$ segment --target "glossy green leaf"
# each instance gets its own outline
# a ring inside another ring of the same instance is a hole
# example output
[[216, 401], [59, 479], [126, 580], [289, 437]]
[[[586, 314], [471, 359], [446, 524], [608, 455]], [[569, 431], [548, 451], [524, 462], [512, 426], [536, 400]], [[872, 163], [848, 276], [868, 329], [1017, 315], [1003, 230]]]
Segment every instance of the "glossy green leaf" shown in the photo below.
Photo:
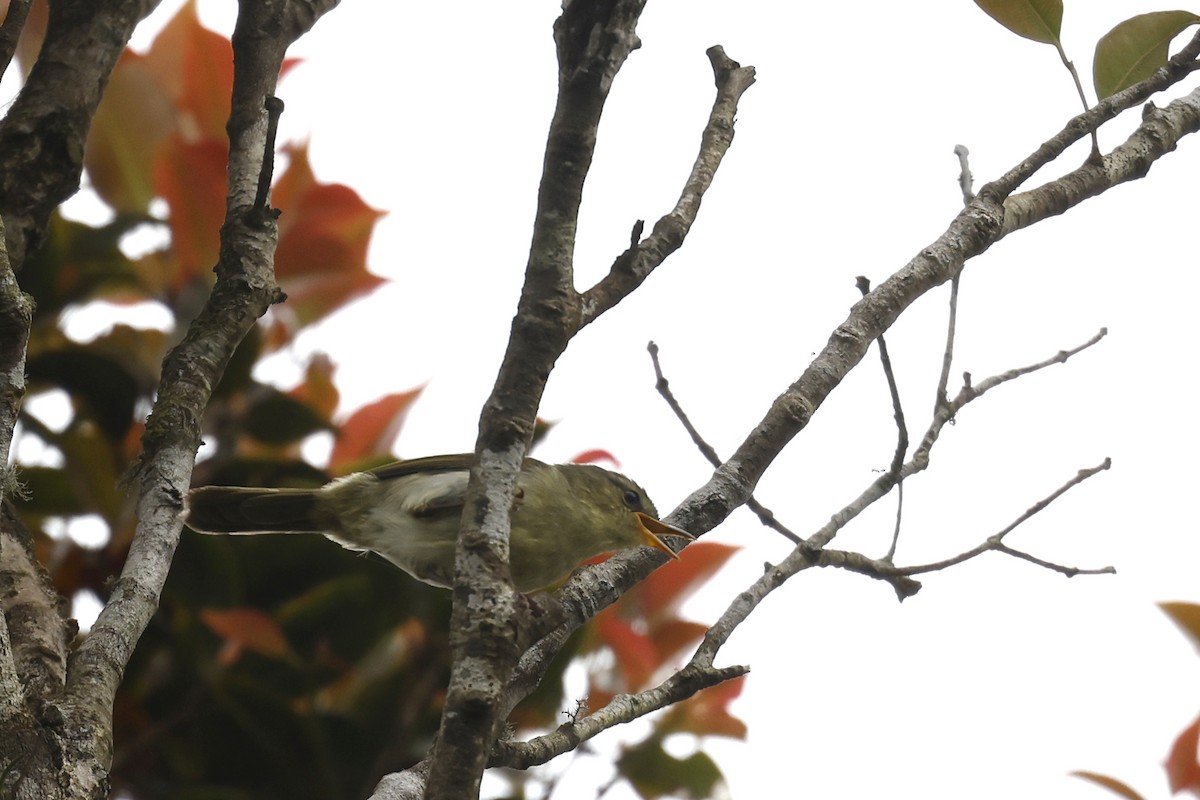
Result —
[[1006, 28], [1020, 36], [1041, 43], [1056, 44], [1060, 37], [1063, 8], [1061, 0], [975, 0], [977, 5], [990, 16]]
[[1159, 68], [1166, 64], [1170, 41], [1188, 27], [1200, 22], [1200, 16], [1187, 11], [1163, 11], [1143, 14], [1121, 22], [1099, 40], [1096, 47], [1093, 65], [1093, 81], [1098, 98], [1103, 99], [1148, 78]]

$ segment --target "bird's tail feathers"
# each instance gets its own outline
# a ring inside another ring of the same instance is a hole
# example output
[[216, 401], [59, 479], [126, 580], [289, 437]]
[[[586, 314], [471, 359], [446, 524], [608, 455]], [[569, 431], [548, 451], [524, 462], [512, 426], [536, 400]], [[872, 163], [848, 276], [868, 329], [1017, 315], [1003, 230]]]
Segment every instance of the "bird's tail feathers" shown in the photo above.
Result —
[[295, 489], [270, 489], [209, 486], [190, 490], [184, 503], [183, 522], [199, 533], [226, 534], [244, 534], [298, 532], [322, 532], [324, 528], [316, 517], [316, 505], [317, 490]]

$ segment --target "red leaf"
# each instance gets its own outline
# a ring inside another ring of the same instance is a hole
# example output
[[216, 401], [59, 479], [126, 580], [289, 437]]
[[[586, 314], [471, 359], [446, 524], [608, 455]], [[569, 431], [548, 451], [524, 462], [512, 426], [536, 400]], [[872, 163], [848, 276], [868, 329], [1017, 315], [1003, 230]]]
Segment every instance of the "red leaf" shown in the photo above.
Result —
[[290, 396], [308, 405], [326, 418], [331, 418], [339, 400], [339, 393], [333, 379], [336, 367], [330, 358], [321, 352], [312, 357], [307, 367], [304, 381], [289, 392]]
[[1181, 733], [1174, 743], [1164, 765], [1168, 775], [1170, 790], [1175, 793], [1190, 789], [1193, 793], [1200, 792], [1200, 765], [1197, 761], [1197, 749], [1200, 744], [1200, 717]]
[[645, 635], [637, 632], [631, 625], [617, 615], [606, 610], [595, 618], [595, 629], [601, 641], [610, 648], [625, 679], [627, 688], [632, 691], [642, 688], [650, 678], [659, 664], [659, 659], [653, 642]]
[[142, 55], [126, 50], [114, 70], [95, 114], [86, 144], [85, 165], [94, 188], [104, 201], [118, 211], [145, 212], [154, 195], [153, 170], [156, 155], [167, 136], [176, 129], [178, 116], [176, 107], [164, 88], [160, 77]]
[[1088, 771], [1072, 771], [1071, 775], [1097, 784], [1128, 800], [1145, 800], [1142, 796], [1130, 787], [1122, 782], [1108, 776]]
[[702, 583], [712, 576], [739, 548], [735, 546], [703, 541], [690, 544], [681, 554], [681, 558], [669, 562], [656, 570], [635, 589], [642, 616], [653, 625], [654, 620], [665, 617]]
[[699, 641], [708, 629], [706, 624], [679, 619], [667, 619], [658, 624], [652, 626], [648, 632], [651, 636], [657, 653], [658, 665], [665, 664], [668, 659], [683, 649]]
[[357, 410], [341, 427], [330, 457], [330, 470], [336, 474], [351, 465], [369, 458], [389, 454], [412, 403], [420, 394], [424, 387], [419, 387], [410, 391], [388, 395]]
[[604, 461], [611, 463], [615, 467], [620, 468], [620, 463], [616, 457], [606, 450], [602, 449], [591, 449], [582, 452], [573, 457], [569, 463], [584, 464], [592, 464]]
[[225, 125], [229, 116], [233, 74], [232, 47], [228, 39], [202, 26], [197, 15], [195, 1], [191, 0], [181, 8], [155, 39], [145, 58], [167, 93], [178, 106], [184, 117], [182, 121], [183, 129], [190, 139], [225, 137]]
[[164, 143], [154, 169], [156, 192], [166, 200], [170, 208], [170, 224], [172, 235], [172, 247], [180, 270], [175, 285], [180, 285], [210, 270], [216, 263], [219, 250], [219, 231], [225, 216], [226, 176], [228, 149], [225, 140], [211, 139], [189, 143], [176, 134]]
[[287, 657], [291, 651], [283, 631], [275, 620], [260, 610], [251, 608], [213, 609], [209, 608], [199, 611], [199, 618], [212, 631], [226, 640], [227, 644], [220, 657], [221, 662], [226, 665], [235, 660], [241, 648], [249, 649], [268, 657], [279, 659]]
[[383, 213], [368, 206], [352, 188], [339, 184], [317, 182], [309, 165], [306, 146], [292, 146], [284, 149], [292, 159], [272, 191], [272, 203], [282, 210], [279, 244], [276, 255], [276, 271], [281, 285], [288, 295], [288, 309], [295, 314], [300, 326], [310, 324], [354, 298], [367, 293], [383, 283], [383, 279], [368, 272], [366, 266], [367, 249], [374, 226]]
[[729, 713], [728, 706], [741, 693], [745, 679], [744, 675], [703, 690], [687, 700], [674, 706], [658, 730], [684, 731], [698, 735], [717, 735], [744, 739], [747, 731], [746, 723]]

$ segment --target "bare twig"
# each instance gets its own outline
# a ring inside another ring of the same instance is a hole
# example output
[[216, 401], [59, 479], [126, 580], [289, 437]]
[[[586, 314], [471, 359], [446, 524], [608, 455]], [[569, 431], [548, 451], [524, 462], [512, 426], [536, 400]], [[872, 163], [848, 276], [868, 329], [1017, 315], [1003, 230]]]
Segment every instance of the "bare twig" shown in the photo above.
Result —
[[1068, 567], [1042, 560], [1004, 545], [1002, 541], [1004, 537], [1071, 489], [1097, 474], [1111, 468], [1111, 459], [1106, 459], [1095, 467], [1080, 470], [1076, 475], [1048, 496], [1029, 508], [1003, 529], [974, 548], [951, 558], [927, 564], [896, 569], [897, 574], [908, 576], [940, 570], [966, 561], [988, 551], [999, 551], [1061, 573], [1071, 577], [1078, 574], [1114, 574], [1116, 569], [1111, 566], [1093, 569]]
[[[1089, 104], [1077, 71], [1073, 63], [1067, 56], [1057, 37], [1053, 43], [1064, 66], [1071, 76], [1084, 110], [1088, 110]], [[1091, 132], [1092, 146], [1089, 159], [1099, 160], [1100, 155], [1097, 132], [1094, 128]]]
[[632, 292], [669, 255], [681, 246], [697, 216], [702, 200], [733, 140], [736, 112], [742, 94], [755, 82], [754, 67], [743, 66], [727, 56], [720, 45], [709, 48], [707, 52], [714, 74], [717, 93], [708, 121], [702, 134], [699, 152], [675, 207], [656, 222], [650, 235], [640, 242], [635, 242], [615, 260], [607, 276], [582, 295], [583, 323], [589, 322]]
[[943, 353], [942, 364], [937, 387], [934, 408], [935, 416], [948, 402], [947, 391], [950, 371], [952, 367], [955, 337], [956, 333], [957, 305], [961, 276], [961, 271], [953, 276], [950, 287], [946, 342]]
[[[886, 476], [897, 486], [897, 502], [896, 517], [892, 541], [884, 560], [890, 561], [896, 550], [902, 522], [903, 506], [903, 485], [899, 480], [909, 442], [907, 429], [897, 384], [884, 337], [882, 333], [877, 339], [882, 366], [892, 402], [894, 418], [897, 428], [897, 444]], [[856, 283], [861, 293], [865, 296], [870, 292], [870, 281], [864, 276], [858, 276]]]
[[[1072, 144], [1126, 110], [1140, 105], [1151, 96], [1181, 81], [1197, 68], [1196, 60], [1200, 53], [1200, 31], [1182, 49], [1148, 79], [1106, 98], [1095, 106], [1071, 119], [1064, 128], [1002, 177], [984, 186], [978, 193], [990, 202], [1001, 202], [1040, 169], [1057, 158]], [[1149, 152], [1160, 154], [1174, 148], [1173, 138], [1169, 138], [1163, 151], [1152, 145]], [[1109, 184], [1113, 185], [1131, 178], [1127, 177]], [[1012, 231], [1006, 224], [1004, 233]], [[1051, 183], [1059, 185], [1064, 178]]]
[[[664, 377], [658, 355], [660, 349], [652, 340], [647, 347], [654, 368], [656, 379], [656, 389], [671, 409], [703, 456], [715, 467], [719, 467], [722, 462], [715, 450], [702, 436], [694, 426], [669, 387], [669, 381]], [[751, 495], [746, 502], [746, 506], [756, 514], [764, 525], [775, 530], [795, 544], [801, 543], [801, 538], [777, 520], [774, 512], [764, 506]]]
[[555, 731], [525, 742], [499, 742], [494, 749], [490, 765], [522, 769], [542, 764], [557, 756], [569, 751], [603, 731], [687, 699], [699, 691], [748, 673], [750, 667], [738, 666], [715, 668], [689, 664], [657, 686], [632, 695], [622, 694], [617, 696], [604, 708], [560, 725]]
[[960, 162], [960, 168], [959, 183], [962, 194], [964, 205], [969, 205], [974, 198], [973, 185], [973, 177], [969, 165], [969, 149], [965, 146], [960, 144], [955, 146], [954, 151]]
[[259, 175], [256, 193], [251, 213], [264, 214], [268, 208], [269, 193], [273, 178], [275, 149], [279, 119], [284, 109], [284, 101], [273, 95], [268, 95], [264, 102], [264, 107], [267, 113], [267, 126], [263, 151], [262, 164]]

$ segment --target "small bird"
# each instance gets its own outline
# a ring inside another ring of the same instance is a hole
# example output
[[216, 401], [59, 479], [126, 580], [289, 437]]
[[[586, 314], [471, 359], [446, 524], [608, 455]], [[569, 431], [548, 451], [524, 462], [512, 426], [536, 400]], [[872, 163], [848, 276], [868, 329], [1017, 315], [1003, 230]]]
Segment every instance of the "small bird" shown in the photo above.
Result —
[[[349, 550], [374, 551], [421, 581], [440, 587], [452, 587], [456, 542], [473, 455], [459, 454], [406, 460], [337, 479], [319, 489], [204, 487], [192, 489], [185, 498], [183, 521], [196, 532], [213, 534], [321, 533]], [[657, 519], [657, 512], [642, 488], [625, 476], [593, 465], [575, 464], [551, 465], [527, 458], [518, 476], [511, 515], [510, 566], [515, 588], [526, 593], [553, 587], [583, 561], [597, 554], [640, 546], [649, 546], [679, 558], [660, 536], [694, 537]]]

